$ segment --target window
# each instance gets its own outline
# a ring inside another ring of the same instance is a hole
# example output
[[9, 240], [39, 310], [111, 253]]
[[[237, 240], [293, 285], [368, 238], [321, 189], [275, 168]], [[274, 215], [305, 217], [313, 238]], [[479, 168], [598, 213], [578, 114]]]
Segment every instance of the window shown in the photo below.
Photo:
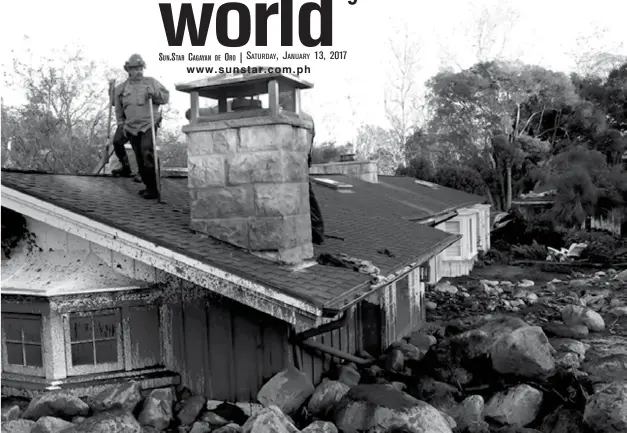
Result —
[[420, 282], [427, 283], [430, 281], [430, 267], [429, 263], [424, 263], [424, 264], [420, 266], [419, 271], [420, 278], [419, 279]]
[[411, 329], [411, 307], [413, 303], [410, 297], [409, 276], [406, 276], [396, 281], [395, 285], [396, 297], [396, 336], [397, 338], [405, 334], [409, 326]]
[[76, 375], [119, 370], [124, 369], [121, 327], [121, 318], [119, 310], [102, 310], [89, 312], [71, 313], [66, 316], [65, 325], [66, 347], [66, 358], [68, 375]]
[[[452, 244], [449, 248], [446, 249], [446, 256], [453, 257], [457, 257], [461, 256], [461, 239]], [[459, 234], [461, 226], [460, 221], [446, 221], [444, 231], [455, 234]]]
[[37, 314], [20, 314], [4, 313], [2, 316], [2, 362], [4, 370], [8, 372], [26, 374], [34, 376], [45, 376], [43, 365], [43, 353], [41, 343], [42, 326], [41, 325], [41, 316]]

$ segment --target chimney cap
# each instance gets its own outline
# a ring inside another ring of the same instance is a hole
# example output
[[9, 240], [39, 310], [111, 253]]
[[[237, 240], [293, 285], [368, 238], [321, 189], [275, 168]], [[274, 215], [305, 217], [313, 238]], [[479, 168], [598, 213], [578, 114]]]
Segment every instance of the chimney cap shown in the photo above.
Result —
[[197, 80], [187, 83], [180, 83], [175, 85], [176, 90], [187, 93], [198, 92], [199, 96], [214, 99], [243, 97], [247, 97], [268, 94], [268, 84], [272, 81], [278, 81], [282, 88], [303, 89], [308, 89], [313, 88], [313, 84], [306, 81], [295, 75], [276, 72], [266, 72], [268, 68], [262, 67], [243, 67], [241, 71], [252, 71], [235, 74], [229, 74], [225, 73]]

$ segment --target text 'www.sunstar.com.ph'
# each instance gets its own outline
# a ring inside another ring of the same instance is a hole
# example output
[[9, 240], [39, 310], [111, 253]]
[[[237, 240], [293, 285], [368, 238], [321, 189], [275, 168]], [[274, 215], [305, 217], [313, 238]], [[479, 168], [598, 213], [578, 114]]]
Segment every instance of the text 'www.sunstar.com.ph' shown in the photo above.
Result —
[[298, 75], [312, 72], [309, 66], [288, 67], [266, 67], [262, 68], [258, 67], [239, 67], [235, 66], [231, 67], [192, 66], [186, 68], [188, 73], [217, 74], [245, 74], [268, 73], [276, 73]]

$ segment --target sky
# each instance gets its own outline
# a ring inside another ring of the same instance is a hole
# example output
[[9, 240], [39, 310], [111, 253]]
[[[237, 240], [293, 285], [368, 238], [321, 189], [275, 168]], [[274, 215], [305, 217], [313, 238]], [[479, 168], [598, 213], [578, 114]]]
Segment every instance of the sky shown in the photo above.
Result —
[[[65, 47], [80, 47], [88, 57], [111, 67], [121, 67], [132, 53], [141, 53], [147, 64], [145, 75], [154, 77], [170, 89], [172, 106], [181, 113], [181, 118], [166, 126], [177, 128], [187, 123], [182, 114], [189, 106], [189, 95], [175, 90], [174, 84], [203, 78], [201, 74], [187, 73], [186, 66], [212, 66], [208, 63], [159, 61], [159, 53], [203, 54], [276, 53], [281, 57], [285, 51], [311, 53], [322, 48], [327, 60], [302, 60], [291, 63], [266, 63], [267, 66], [309, 66], [312, 72], [302, 76], [315, 86], [303, 92], [303, 109], [315, 117], [318, 142], [332, 140], [341, 144], [355, 139], [358, 127], [365, 123], [388, 127], [385, 101], [391, 97], [390, 87], [399, 82], [399, 67], [392, 50], [403, 46], [405, 40], [417, 53], [413, 75], [418, 93], [424, 81], [444, 67], [466, 68], [477, 60], [476, 37], [481, 23], [494, 30], [483, 33], [496, 37], [485, 45], [507, 57], [567, 72], [574, 68], [574, 54], [604, 49], [627, 56], [627, 37], [624, 28], [625, 2], [605, 0], [578, 4], [566, 1], [528, 0], [524, 2], [481, 0], [456, 0], [429, 2], [406, 0], [373, 1], [359, 0], [352, 6], [345, 0], [332, 0], [333, 47], [303, 47], [298, 40], [298, 24], [294, 24], [294, 47], [280, 47], [280, 17], [269, 18], [268, 47], [255, 47], [254, 12], [252, 36], [249, 44], [241, 48], [226, 48], [219, 45], [215, 36], [215, 12], [210, 27], [206, 47], [192, 47], [187, 35], [182, 47], [169, 47], [157, 0], [111, 0], [99, 2], [58, 0], [52, 1], [3, 1], [0, 11], [2, 22], [0, 26], [2, 65], [5, 77], [11, 75], [12, 59], [16, 58], [29, 62], [29, 51], [35, 59]], [[3, 85], [2, 96], [6, 105], [23, 102], [21, 89], [10, 89]], [[236, 37], [238, 32], [237, 13], [229, 13], [229, 36]], [[319, 36], [320, 16], [313, 13], [311, 23], [313, 37]], [[329, 51], [346, 51], [346, 59], [329, 60]], [[297, 23], [296, 13], [305, 0], [293, 0], [295, 13], [292, 20]], [[176, 23], [181, 2], [171, 2]], [[240, 1], [254, 11], [255, 0]], [[194, 12], [199, 15], [202, 2], [194, 1]], [[259, 61], [244, 61], [243, 66], [257, 66]], [[213, 66], [238, 66], [224, 61]], [[216, 8], [226, 1], [213, 1]], [[501, 43], [504, 33], [507, 37], [505, 45]], [[515, 25], [507, 30], [510, 20]], [[203, 105], [214, 105], [212, 100]]]

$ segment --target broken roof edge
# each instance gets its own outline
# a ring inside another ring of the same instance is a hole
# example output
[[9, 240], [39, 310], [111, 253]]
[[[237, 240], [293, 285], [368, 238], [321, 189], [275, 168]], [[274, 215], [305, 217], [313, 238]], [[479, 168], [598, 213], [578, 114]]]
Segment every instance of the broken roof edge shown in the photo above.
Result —
[[[351, 307], [357, 303], [403, 277], [414, 269], [420, 266], [443, 251], [463, 237], [459, 234], [452, 234], [445, 232], [450, 235], [428, 249], [428, 251], [412, 259], [407, 260], [392, 269], [381, 281], [376, 284], [372, 284], [368, 282], [363, 283], [348, 291], [341, 296], [327, 303], [323, 307], [327, 314], [336, 314], [344, 311]], [[354, 297], [349, 302], [345, 299], [352, 296]], [[359, 295], [354, 296], [357, 291], [363, 291]], [[342, 303], [344, 305], [337, 306]]]
[[[46, 198], [31, 192], [24, 192], [2, 184], [3, 206], [67, 232], [71, 232], [82, 238], [131, 257], [214, 292], [289, 323], [297, 325], [295, 312], [307, 318], [315, 318], [323, 315], [322, 307], [312, 300], [287, 293], [281, 289], [256, 280], [237, 270], [232, 271], [223, 266], [217, 267], [166, 243], [157, 244], [144, 238], [139, 234], [117, 229], [98, 219], [86, 217], [70, 207], [64, 207], [48, 202]], [[217, 283], [215, 279], [225, 281], [235, 285], [238, 290]], [[249, 292], [249, 296], [241, 296], [241, 291]]]

